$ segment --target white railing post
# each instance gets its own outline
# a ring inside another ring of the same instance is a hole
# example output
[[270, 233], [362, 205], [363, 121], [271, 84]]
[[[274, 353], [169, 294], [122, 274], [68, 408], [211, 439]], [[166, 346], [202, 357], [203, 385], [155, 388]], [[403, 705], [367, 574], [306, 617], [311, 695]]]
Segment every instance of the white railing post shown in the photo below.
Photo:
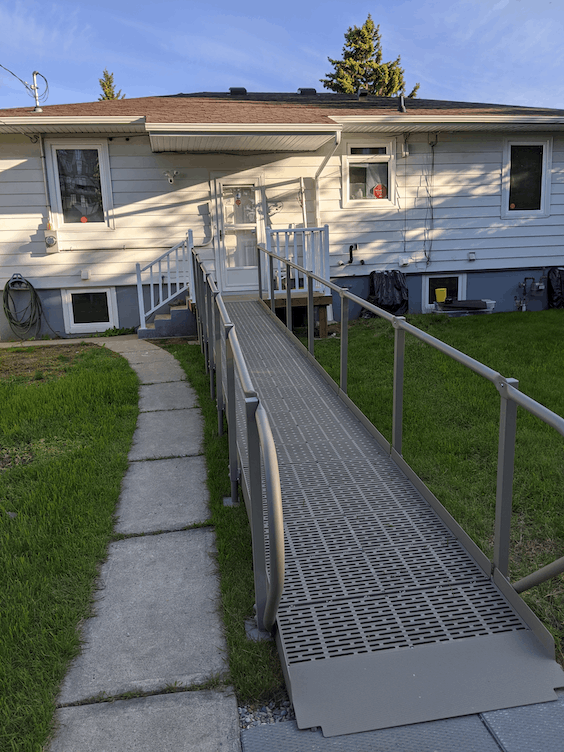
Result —
[[150, 291], [150, 296], [151, 310], [155, 309], [154, 287], [153, 272], [153, 267], [151, 264], [149, 277]]
[[188, 265], [188, 277], [190, 298], [195, 301], [194, 280], [194, 268], [192, 260], [193, 256], [193, 234], [190, 229], [187, 234], [187, 251], [189, 264]]
[[143, 295], [142, 284], [141, 272], [141, 268], [139, 262], [136, 265], [137, 288], [138, 294], [138, 300], [140, 320], [140, 328], [144, 329], [146, 321], [145, 314]]
[[[322, 256], [322, 270], [319, 276], [323, 277], [325, 279], [329, 279], [330, 271], [329, 244], [329, 225], [325, 223], [322, 233], [323, 240], [322, 247], [323, 245]], [[328, 294], [330, 289], [324, 286], [323, 290], [324, 294]]]

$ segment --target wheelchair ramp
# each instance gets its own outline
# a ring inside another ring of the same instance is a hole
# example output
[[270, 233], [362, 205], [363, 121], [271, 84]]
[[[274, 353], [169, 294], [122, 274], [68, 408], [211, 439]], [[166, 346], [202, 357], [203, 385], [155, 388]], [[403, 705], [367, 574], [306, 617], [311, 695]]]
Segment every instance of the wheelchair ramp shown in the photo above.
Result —
[[520, 615], [396, 465], [257, 301], [227, 303], [254, 383], [271, 421], [280, 467], [286, 538], [286, 582], [278, 617], [278, 647], [299, 728], [321, 727], [325, 736], [348, 734], [556, 700], [554, 688], [564, 684], [564, 675], [546, 642], [542, 645], [526, 621], [530, 615], [524, 604]]

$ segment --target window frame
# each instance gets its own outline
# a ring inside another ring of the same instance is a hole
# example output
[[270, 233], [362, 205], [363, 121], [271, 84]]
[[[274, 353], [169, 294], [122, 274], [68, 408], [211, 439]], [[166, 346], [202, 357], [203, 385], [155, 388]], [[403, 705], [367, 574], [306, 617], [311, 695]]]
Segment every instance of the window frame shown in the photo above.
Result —
[[[45, 142], [47, 154], [47, 169], [53, 221], [56, 229], [65, 233], [105, 232], [115, 230], [108, 142], [100, 139], [92, 140], [52, 139]], [[63, 149], [70, 150], [97, 150], [100, 173], [100, 181], [104, 218], [104, 222], [71, 223], [65, 222], [64, 219], [57, 158], [56, 152]]]
[[[106, 287], [100, 288], [84, 287], [82, 288], [69, 288], [61, 289], [63, 316], [65, 331], [67, 334], [103, 332], [114, 327], [119, 329], [119, 320], [117, 302], [117, 296], [115, 287]], [[106, 293], [108, 308], [109, 322], [90, 322], [81, 324], [74, 321], [74, 313], [72, 303], [72, 294], [83, 294], [86, 293]]]
[[435, 311], [434, 303], [428, 304], [429, 291], [429, 280], [434, 279], [447, 277], [458, 278], [458, 296], [457, 300], [467, 300], [467, 274], [463, 272], [457, 273], [443, 272], [441, 273], [436, 273], [423, 275], [422, 280], [422, 313], [430, 313]]
[[[550, 216], [552, 163], [552, 155], [553, 137], [543, 138], [505, 138], [504, 145], [502, 175], [502, 186], [501, 217], [507, 219], [518, 219], [523, 218], [546, 217]], [[510, 210], [509, 205], [511, 169], [511, 150], [512, 146], [542, 146], [543, 148], [540, 209]]]
[[[342, 155], [341, 162], [342, 208], [366, 210], [368, 208], [374, 210], [391, 209], [397, 209], [395, 139], [390, 139], [373, 141], [366, 139], [345, 142], [346, 153]], [[368, 163], [388, 163], [388, 197], [384, 199], [350, 199], [349, 166], [356, 164]], [[386, 147], [386, 154], [364, 155], [353, 155], [350, 151], [354, 148], [381, 148]]]

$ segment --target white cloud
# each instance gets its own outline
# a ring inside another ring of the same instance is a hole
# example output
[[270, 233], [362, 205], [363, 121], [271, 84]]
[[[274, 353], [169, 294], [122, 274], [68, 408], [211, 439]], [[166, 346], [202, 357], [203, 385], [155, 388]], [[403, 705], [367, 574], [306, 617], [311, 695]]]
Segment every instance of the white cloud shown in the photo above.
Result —
[[92, 27], [82, 18], [83, 14], [78, 6], [57, 4], [41, 5], [33, 0], [18, 0], [13, 7], [0, 7], [0, 40], [3, 55], [10, 57], [15, 50], [20, 56], [24, 50], [30, 59], [67, 58], [85, 51], [89, 47], [92, 36]]

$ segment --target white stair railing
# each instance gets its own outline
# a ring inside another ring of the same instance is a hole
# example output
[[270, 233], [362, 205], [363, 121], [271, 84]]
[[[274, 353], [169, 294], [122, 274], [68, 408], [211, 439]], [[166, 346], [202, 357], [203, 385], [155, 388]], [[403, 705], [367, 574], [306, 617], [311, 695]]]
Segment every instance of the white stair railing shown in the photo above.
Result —
[[[183, 291], [189, 292], [192, 288], [191, 279], [192, 270], [190, 261], [193, 244], [193, 237], [191, 229], [187, 234], [187, 238], [176, 245], [146, 266], [142, 268], [138, 262], [136, 266], [137, 286], [140, 323], [140, 328], [146, 328], [146, 319], [160, 308], [173, 300]], [[148, 286], [149, 294], [149, 307], [146, 308], [143, 289], [143, 285]]]
[[[316, 228], [299, 228], [267, 229], [266, 240], [267, 249], [275, 254], [288, 260], [299, 266], [303, 267], [317, 276], [329, 280], [329, 227], [325, 226]], [[290, 280], [286, 279], [286, 265], [280, 260], [274, 260], [274, 293], [285, 291], [289, 286], [292, 291], [307, 293], [307, 278], [292, 267], [290, 271]], [[317, 280], [314, 280], [314, 292], [330, 295], [330, 289]], [[268, 270], [263, 268], [263, 286], [271, 294]]]

